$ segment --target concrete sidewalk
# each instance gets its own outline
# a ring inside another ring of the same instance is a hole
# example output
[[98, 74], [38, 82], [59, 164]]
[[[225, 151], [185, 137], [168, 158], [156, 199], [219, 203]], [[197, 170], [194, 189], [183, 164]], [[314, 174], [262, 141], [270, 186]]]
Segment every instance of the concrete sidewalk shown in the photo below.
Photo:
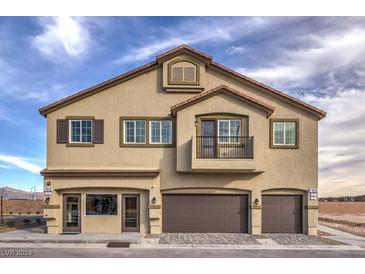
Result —
[[325, 238], [327, 238], [342, 242], [351, 245], [355, 245], [360, 247], [365, 248], [365, 237], [358, 236], [332, 228], [326, 226], [320, 225], [318, 225], [318, 229], [331, 234], [335, 236], [325, 236]]
[[133, 233], [133, 232], [118, 234], [56, 234], [52, 234], [40, 233], [39, 228], [28, 228], [30, 229], [17, 230], [4, 233], [0, 233], [0, 243], [98, 243], [121, 242], [127, 242], [136, 244], [141, 242], [143, 237], [140, 233]]

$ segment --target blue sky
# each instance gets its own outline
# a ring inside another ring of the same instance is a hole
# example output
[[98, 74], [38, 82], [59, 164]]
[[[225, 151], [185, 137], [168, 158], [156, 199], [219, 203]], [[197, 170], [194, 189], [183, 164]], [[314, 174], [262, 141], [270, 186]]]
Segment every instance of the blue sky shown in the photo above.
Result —
[[365, 194], [365, 151], [364, 146], [365, 122], [365, 109], [362, 105], [365, 101], [365, 18], [357, 17], [148, 17], [0, 17], [0, 186], [11, 186], [28, 190], [35, 185], [40, 191], [43, 183], [38, 171], [45, 166], [46, 142], [45, 119], [38, 114], [38, 108], [56, 100], [153, 60], [157, 54], [184, 43], [212, 55], [216, 61], [263, 82], [273, 86], [329, 112], [327, 118], [320, 122], [319, 154], [320, 158], [320, 190], [322, 195]]

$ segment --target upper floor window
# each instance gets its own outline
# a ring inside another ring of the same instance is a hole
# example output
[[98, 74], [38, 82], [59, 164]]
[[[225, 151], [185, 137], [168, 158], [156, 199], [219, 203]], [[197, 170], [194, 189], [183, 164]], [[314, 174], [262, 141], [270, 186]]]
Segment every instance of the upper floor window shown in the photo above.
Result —
[[241, 134], [241, 120], [239, 119], [227, 119], [223, 120], [218, 120], [218, 132], [219, 140], [218, 138], [219, 143], [239, 143]]
[[146, 142], [146, 121], [144, 120], [125, 120], [124, 123], [124, 143], [127, 144], [145, 144]]
[[69, 133], [70, 139], [70, 143], [92, 143], [92, 120], [69, 120], [69, 124], [70, 134]]
[[292, 147], [294, 148], [298, 146], [298, 121], [294, 120], [276, 120], [276, 119], [272, 121], [272, 139], [271, 141], [272, 147], [282, 147], [287, 148]]
[[198, 82], [198, 65], [192, 62], [188, 61], [179, 61], [174, 63], [169, 66], [169, 80], [170, 84], [197, 84]]
[[158, 118], [141, 118], [135, 119], [127, 118], [125, 119], [121, 118], [122, 131], [122, 135], [121, 146], [126, 145], [132, 145], [161, 146], [169, 146], [173, 144], [173, 124], [172, 119]]
[[172, 121], [170, 120], [160, 120], [156, 121], [152, 120], [150, 122], [150, 133], [149, 131], [150, 137], [150, 144], [172, 144]]

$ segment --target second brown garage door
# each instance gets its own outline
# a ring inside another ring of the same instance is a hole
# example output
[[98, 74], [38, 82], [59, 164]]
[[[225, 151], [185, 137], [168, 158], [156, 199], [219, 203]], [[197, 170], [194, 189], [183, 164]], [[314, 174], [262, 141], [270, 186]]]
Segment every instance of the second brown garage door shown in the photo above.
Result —
[[262, 198], [263, 211], [262, 212], [262, 233], [302, 233], [302, 195], [263, 195]]
[[177, 232], [228, 233], [248, 233], [248, 195], [230, 195], [174, 194], [165, 194], [163, 197], [163, 232]]

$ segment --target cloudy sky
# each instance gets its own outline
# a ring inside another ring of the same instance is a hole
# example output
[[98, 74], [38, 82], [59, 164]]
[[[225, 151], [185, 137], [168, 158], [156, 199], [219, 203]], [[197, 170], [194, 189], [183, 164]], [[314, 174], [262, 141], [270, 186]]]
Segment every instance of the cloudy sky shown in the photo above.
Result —
[[320, 166], [319, 188], [321, 196], [332, 195], [365, 194], [365, 106], [365, 18], [315, 17], [141, 17], [114, 18], [110, 17], [57, 18], [45, 17], [1, 17], [0, 25], [0, 186], [11, 186], [28, 190], [35, 185], [41, 191], [43, 182], [38, 172], [45, 166], [45, 119], [39, 115], [37, 109], [53, 101], [95, 84], [152, 60], [157, 54], [183, 43], [188, 44], [213, 56], [216, 61], [247, 75], [275, 87], [327, 111], [328, 117], [320, 122]]

